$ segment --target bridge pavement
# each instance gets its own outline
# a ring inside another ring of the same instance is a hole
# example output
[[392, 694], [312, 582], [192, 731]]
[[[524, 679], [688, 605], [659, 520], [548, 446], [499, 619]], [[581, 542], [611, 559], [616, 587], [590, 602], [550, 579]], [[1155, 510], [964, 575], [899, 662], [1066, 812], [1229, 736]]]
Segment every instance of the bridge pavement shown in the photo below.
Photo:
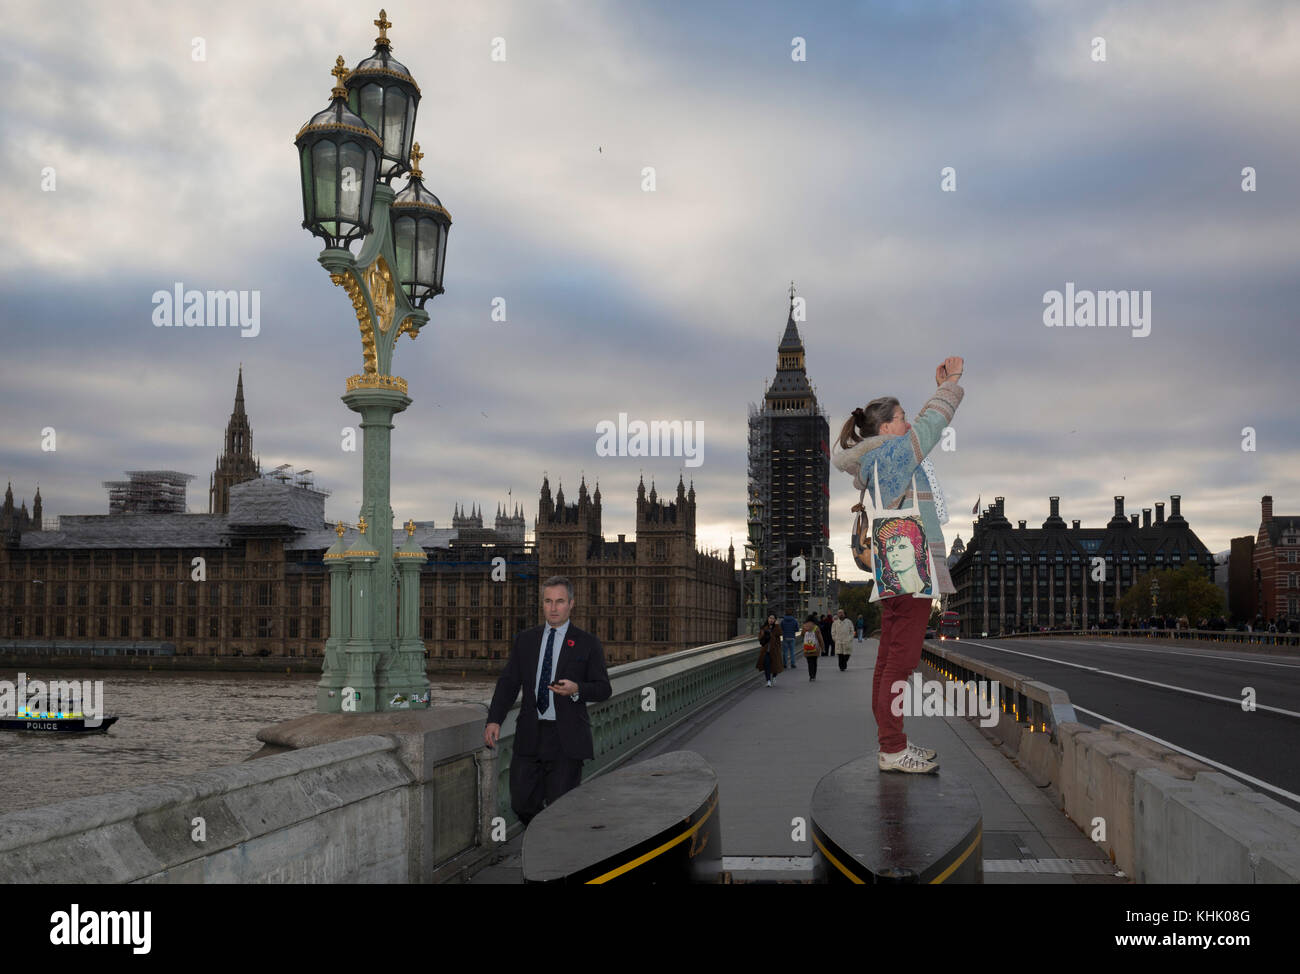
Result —
[[[810, 866], [813, 851], [808, 827], [799, 834], [797, 819], [807, 820], [813, 790], [822, 776], [843, 763], [876, 749], [875, 726], [868, 704], [878, 640], [856, 641], [846, 672], [840, 672], [836, 658], [820, 657], [816, 681], [810, 681], [802, 658], [795, 669], [783, 672], [769, 689], [758, 670], [752, 683], [735, 691], [630, 759], [634, 762], [666, 751], [689, 749], [701, 754], [718, 773], [724, 864], [739, 878], [797, 880]], [[909, 739], [939, 751], [940, 775], [957, 775], [971, 785], [982, 807], [985, 883], [1125, 883], [1098, 845], [1089, 840], [972, 720], [936, 716], [905, 719]], [[474, 883], [521, 883], [520, 836], [503, 846], [501, 859], [472, 877]]]

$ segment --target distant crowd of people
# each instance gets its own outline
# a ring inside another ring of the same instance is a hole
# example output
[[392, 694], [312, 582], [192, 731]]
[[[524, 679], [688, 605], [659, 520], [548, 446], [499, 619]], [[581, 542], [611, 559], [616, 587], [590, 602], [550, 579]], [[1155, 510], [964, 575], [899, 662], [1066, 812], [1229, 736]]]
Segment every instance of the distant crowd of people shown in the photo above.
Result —
[[1241, 622], [1234, 624], [1230, 622], [1220, 614], [1210, 617], [1201, 617], [1195, 626], [1191, 626], [1186, 615], [1175, 617], [1171, 615], [1153, 616], [1143, 619], [1126, 618], [1123, 622], [1122, 628], [1140, 630], [1161, 629], [1183, 630], [1193, 628], [1200, 630], [1222, 632], [1231, 630], [1246, 632], [1289, 633], [1300, 632], [1300, 620], [1293, 619], [1289, 620], [1280, 613], [1272, 619], [1267, 619], [1261, 614], [1257, 614], [1253, 621]]
[[774, 613], [770, 613], [759, 633], [760, 653], [755, 668], [763, 670], [767, 686], [772, 686], [774, 678], [787, 668], [794, 669], [799, 657], [804, 658], [811, 682], [816, 679], [818, 657], [837, 657], [840, 671], [845, 671], [853, 650], [853, 642], [863, 637], [864, 619], [860, 614], [856, 620], [849, 619], [842, 608], [835, 615], [810, 613], [801, 624], [789, 610], [779, 621]]

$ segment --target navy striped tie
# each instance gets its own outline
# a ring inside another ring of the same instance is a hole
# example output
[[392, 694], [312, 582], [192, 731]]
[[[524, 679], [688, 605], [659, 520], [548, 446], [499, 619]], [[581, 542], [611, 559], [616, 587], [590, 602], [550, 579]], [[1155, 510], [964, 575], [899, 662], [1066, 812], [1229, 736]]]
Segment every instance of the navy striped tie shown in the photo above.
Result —
[[553, 648], [556, 629], [548, 627], [548, 632], [543, 661], [542, 669], [536, 693], [537, 707], [539, 714], [544, 713], [550, 705], [550, 694], [549, 685], [552, 681]]

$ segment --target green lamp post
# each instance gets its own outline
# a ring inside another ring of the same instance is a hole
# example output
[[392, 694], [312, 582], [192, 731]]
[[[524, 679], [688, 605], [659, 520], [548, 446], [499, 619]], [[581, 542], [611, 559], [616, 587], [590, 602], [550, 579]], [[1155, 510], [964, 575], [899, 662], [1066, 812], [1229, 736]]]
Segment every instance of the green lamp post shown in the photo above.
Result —
[[762, 581], [763, 565], [761, 564], [763, 527], [762, 520], [764, 505], [756, 491], [751, 494], [748, 506], [748, 517], [747, 521], [748, 543], [746, 547], [753, 550], [752, 564], [753, 592], [749, 599], [748, 621], [750, 634], [757, 633], [761, 625], [760, 620], [766, 622], [766, 612], [763, 604]]
[[[356, 540], [345, 546], [342, 524], [337, 527], [338, 540], [325, 555], [331, 586], [330, 630], [317, 697], [318, 712], [369, 712], [427, 705], [428, 686], [418, 625], [418, 567], [425, 554], [413, 541], [414, 525], [408, 521], [406, 544], [394, 552], [390, 496], [392, 416], [410, 406], [406, 381], [392, 372], [392, 359], [398, 338], [405, 332], [414, 340], [428, 319], [425, 302], [443, 291], [442, 280], [450, 216], [421, 180], [419, 145], [412, 142], [420, 91], [406, 67], [392, 57], [385, 11], [380, 11], [374, 52], [349, 73], [340, 55], [332, 72], [337, 80], [329, 105], [302, 126], [295, 140], [301, 167], [305, 228], [326, 242], [318, 260], [349, 296], [361, 335], [362, 371], [347, 378], [343, 402], [360, 417], [363, 440], [363, 496]], [[399, 194], [392, 189], [392, 181], [409, 172], [410, 180]], [[356, 257], [350, 250], [360, 240]]]

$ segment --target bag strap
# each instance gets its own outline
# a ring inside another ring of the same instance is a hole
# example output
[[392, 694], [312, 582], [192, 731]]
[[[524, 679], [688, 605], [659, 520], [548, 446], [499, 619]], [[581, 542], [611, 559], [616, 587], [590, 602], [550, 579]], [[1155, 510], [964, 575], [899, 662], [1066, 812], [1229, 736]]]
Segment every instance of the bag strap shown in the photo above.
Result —
[[[860, 493], [859, 502], [851, 508], [851, 513], [864, 512], [865, 508], [863, 504], [863, 500], [867, 491], [867, 485], [864, 481], [864, 486]], [[876, 477], [878, 474], [878, 461], [873, 467], [873, 478], [871, 483], [876, 483]], [[873, 496], [873, 508], [880, 506], [877, 502], [875, 496]]]
[[[874, 487], [873, 494], [873, 509], [886, 510], [880, 491], [877, 462], [873, 466], [873, 476], [870, 484]], [[913, 504], [917, 505], [916, 494], [916, 473], [914, 469], [911, 479], [913, 498]], [[862, 503], [862, 497], [866, 492], [866, 487], [864, 486], [858, 505], [851, 509], [855, 511], [863, 510]]]
[[[878, 460], [873, 466], [873, 475], [871, 483], [875, 488], [873, 495], [873, 508], [884, 509], [883, 500], [880, 499], [880, 489], [878, 479]], [[860, 493], [859, 502], [849, 509], [853, 513], [861, 512], [865, 510], [863, 502], [867, 489], [865, 484]], [[916, 473], [914, 469], [911, 479], [914, 505], [916, 502]]]

